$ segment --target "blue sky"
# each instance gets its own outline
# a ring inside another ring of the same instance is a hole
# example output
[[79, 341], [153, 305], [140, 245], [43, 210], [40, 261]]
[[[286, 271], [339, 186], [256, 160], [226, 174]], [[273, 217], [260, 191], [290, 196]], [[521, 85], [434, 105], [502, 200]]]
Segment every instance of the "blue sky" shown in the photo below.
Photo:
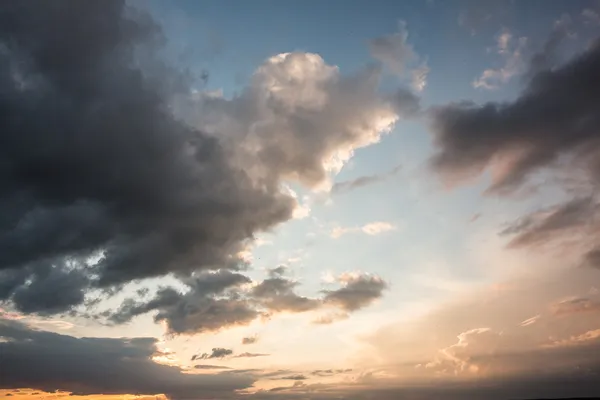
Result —
[[[34, 342], [49, 361], [69, 354], [128, 373], [130, 360], [139, 362], [141, 382], [122, 387], [101, 384], [97, 369], [62, 386], [58, 375], [45, 380], [19, 370], [0, 383], [0, 395], [59, 390], [84, 395], [162, 395], [172, 398], [233, 398], [264, 399], [337, 398], [386, 400], [421, 389], [425, 398], [438, 398], [433, 388], [451, 387], [472, 399], [491, 395], [477, 385], [510, 382], [492, 394], [498, 398], [546, 395], [534, 388], [562, 379], [583, 379], [571, 394], [599, 394], [600, 387], [585, 380], [600, 374], [600, 366], [588, 357], [600, 343], [598, 267], [597, 130], [594, 65], [600, 31], [600, 4], [596, 1], [440, 1], [283, 1], [135, 0], [127, 5], [148, 12], [161, 30], [164, 47], [149, 46], [159, 57], [139, 66], [131, 49], [140, 43], [106, 26], [147, 26], [115, 2], [91, 12], [83, 6], [70, 14], [32, 7], [14, 11], [21, 22], [0, 33], [7, 86], [6, 97], [20, 129], [6, 134], [15, 173], [1, 198], [12, 212], [0, 213], [0, 249], [18, 249], [0, 262], [0, 341], [20, 364], [28, 364], [18, 347]], [[44, 54], [70, 54], [75, 62], [47, 62]], [[46, 23], [68, 33], [56, 39], [40, 27]], [[90, 343], [97, 339], [113, 350], [102, 355]], [[172, 90], [166, 78], [193, 77]], [[25, 147], [14, 132], [31, 132]], [[65, 361], [65, 372], [88, 368]], [[175, 68], [176, 73], [157, 68], [156, 60]], [[39, 377], [52, 369], [39, 362]], [[573, 376], [573, 365], [590, 372]]]

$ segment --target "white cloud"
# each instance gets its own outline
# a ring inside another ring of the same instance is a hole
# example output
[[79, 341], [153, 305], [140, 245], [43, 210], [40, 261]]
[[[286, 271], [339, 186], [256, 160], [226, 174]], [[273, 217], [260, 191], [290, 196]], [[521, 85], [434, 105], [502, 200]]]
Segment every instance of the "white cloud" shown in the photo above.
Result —
[[495, 52], [502, 58], [503, 64], [500, 68], [494, 69], [492, 68], [484, 70], [480, 76], [472, 82], [474, 88], [491, 90], [496, 89], [502, 84], [505, 84], [515, 76], [523, 72], [525, 67], [525, 62], [523, 53], [527, 45], [527, 40], [525, 37], [515, 38], [511, 32], [506, 29], [497, 34]]
[[356, 233], [361, 232], [365, 234], [373, 236], [387, 232], [397, 229], [397, 226], [385, 221], [376, 221], [357, 227], [335, 227], [331, 230], [330, 235], [333, 238], [338, 238], [346, 234], [351, 233]]
[[363, 232], [369, 235], [378, 235], [378, 234], [394, 230], [397, 228], [392, 224], [387, 222], [377, 221], [379, 222], [374, 222], [364, 225], [361, 229]]
[[526, 327], [535, 324], [541, 317], [541, 315], [536, 315], [536, 316], [529, 318], [521, 322], [520, 325], [522, 327]]
[[[230, 99], [209, 95], [201, 95], [194, 98], [178, 99], [175, 108], [181, 118], [205, 132], [217, 136], [231, 155], [230, 159], [234, 166], [250, 176], [256, 185], [264, 185], [273, 181], [273, 175], [282, 181], [297, 182], [314, 190], [329, 186], [330, 177], [337, 173], [352, 157], [355, 150], [378, 142], [382, 135], [389, 132], [402, 113], [397, 102], [378, 93], [381, 71], [376, 68], [367, 68], [353, 75], [342, 75], [336, 66], [328, 65], [318, 54], [295, 52], [279, 54], [266, 60], [255, 72], [248, 86], [239, 94]], [[308, 215], [305, 208], [297, 212], [298, 217]]]

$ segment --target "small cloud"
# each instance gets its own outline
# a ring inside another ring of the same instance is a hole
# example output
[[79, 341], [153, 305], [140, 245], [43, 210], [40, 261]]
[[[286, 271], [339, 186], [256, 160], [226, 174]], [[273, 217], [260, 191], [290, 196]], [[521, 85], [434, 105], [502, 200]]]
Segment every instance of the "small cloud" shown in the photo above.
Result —
[[212, 365], [200, 364], [194, 366], [195, 369], [204, 370], [210, 370], [227, 369], [231, 369], [231, 368], [226, 366]]
[[330, 314], [322, 316], [321, 316], [312, 321], [313, 324], [322, 325], [326, 325], [331, 324], [338, 321], [344, 320], [349, 318], [349, 314], [345, 313], [332, 313], [334, 314]]
[[584, 22], [588, 24], [600, 25], [600, 14], [596, 11], [592, 9], [588, 8], [587, 8], [583, 10], [581, 14], [584, 19]]
[[524, 51], [527, 45], [527, 39], [523, 37], [514, 40], [513, 34], [508, 29], [504, 29], [496, 36], [496, 52], [503, 60], [503, 66], [497, 69], [485, 69], [480, 76], [472, 82], [474, 88], [491, 90], [496, 89], [502, 84], [506, 83], [518, 74], [524, 72], [526, 64], [524, 58]]
[[346, 312], [356, 311], [369, 305], [382, 296], [384, 291], [389, 285], [379, 277], [367, 274], [353, 273], [342, 274], [337, 280], [344, 286], [336, 290], [324, 290], [324, 303], [338, 307]]
[[481, 218], [481, 213], [476, 213], [474, 214], [473, 214], [469, 221], [470, 223], [471, 221], [471, 223], [476, 221]]
[[354, 233], [361, 232], [366, 234], [372, 236], [391, 231], [398, 229], [396, 226], [388, 222], [382, 221], [376, 221], [364, 225], [360, 227], [337, 227], [333, 228], [330, 234], [332, 238], [336, 239], [346, 234], [350, 233]]
[[270, 356], [270, 354], [258, 353], [253, 353], [245, 352], [233, 357], [236, 358], [252, 358], [261, 357]]
[[600, 312], [600, 301], [594, 300], [584, 297], [574, 297], [563, 300], [551, 305], [550, 309], [553, 314], [557, 316], [561, 316], [581, 313], [594, 312]]
[[529, 326], [535, 324], [541, 317], [541, 315], [536, 315], [536, 316], [529, 318], [525, 320], [520, 323], [520, 326], [523, 327]]
[[283, 377], [274, 378], [274, 379], [281, 380], [295, 380], [299, 381], [302, 380], [306, 380], [307, 378], [306, 376], [301, 374], [296, 374], [298, 375], [281, 376]]
[[422, 60], [408, 40], [409, 36], [406, 21], [399, 21], [398, 30], [396, 33], [386, 35], [378, 37], [370, 41], [369, 48], [372, 56], [378, 60], [394, 74], [398, 77], [402, 79], [409, 77], [411, 85], [415, 91], [421, 91], [425, 88], [430, 70], [426, 62]]
[[242, 344], [244, 345], [248, 345], [257, 343], [258, 339], [258, 336], [254, 335], [255, 336], [245, 337], [242, 340]]
[[370, 223], [362, 227], [361, 230], [365, 233], [369, 235], [377, 235], [386, 232], [391, 231], [396, 229], [396, 227], [392, 224], [387, 222], [383, 222], [379, 221], [380, 222], [376, 222]]
[[211, 353], [205, 353], [192, 356], [191, 360], [194, 361], [194, 360], [205, 359], [217, 359], [232, 355], [233, 353], [234, 352], [230, 349], [220, 348], [213, 348]]
[[567, 339], [560, 340], [541, 346], [546, 348], [567, 347], [583, 345], [596, 340], [600, 339], [600, 329], [588, 331], [580, 335], [576, 335], [572, 336]]
[[377, 183], [381, 182], [397, 174], [401, 169], [400, 165], [391, 170], [381, 174], [367, 175], [360, 176], [354, 179], [343, 181], [338, 182], [333, 185], [331, 189], [331, 193], [335, 194], [339, 194], [344, 193], [363, 187], [371, 185]]

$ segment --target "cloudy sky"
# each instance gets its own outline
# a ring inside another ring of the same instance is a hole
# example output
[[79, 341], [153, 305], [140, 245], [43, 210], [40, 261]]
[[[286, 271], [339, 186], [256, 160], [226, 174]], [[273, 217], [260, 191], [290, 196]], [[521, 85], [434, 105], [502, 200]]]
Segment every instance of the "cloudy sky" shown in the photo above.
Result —
[[309, 1], [21, 0], [0, 3], [0, 396], [21, 400], [73, 396], [79, 399], [313, 399], [387, 400], [396, 399], [497, 399], [600, 395], [600, 122], [600, 1], [518, 0]]

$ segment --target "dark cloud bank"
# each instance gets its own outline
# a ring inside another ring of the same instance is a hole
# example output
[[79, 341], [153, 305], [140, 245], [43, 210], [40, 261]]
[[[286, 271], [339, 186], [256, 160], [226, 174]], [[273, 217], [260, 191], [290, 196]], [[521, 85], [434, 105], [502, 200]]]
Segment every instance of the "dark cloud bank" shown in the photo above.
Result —
[[492, 195], [508, 195], [524, 189], [541, 174], [549, 181], [558, 183], [572, 199], [564, 203], [526, 215], [506, 228], [501, 234], [513, 236], [510, 247], [527, 248], [550, 244], [566, 244], [560, 249], [575, 248], [581, 252], [581, 264], [600, 266], [598, 230], [599, 202], [596, 194], [600, 184], [600, 93], [596, 88], [600, 87], [600, 42], [594, 41], [587, 50], [561, 65], [548, 63], [556, 50], [559, 24], [540, 53], [536, 54], [531, 62], [524, 88], [516, 100], [502, 103], [492, 102], [480, 105], [469, 102], [456, 103], [434, 109], [432, 113], [433, 129], [437, 151], [432, 160], [432, 166], [449, 184], [453, 185], [480, 175], [485, 171], [491, 171], [492, 182], [486, 193]]
[[[229, 314], [226, 325], [243, 324], [257, 317], [257, 311], [243, 302], [214, 297], [249, 280], [239, 273], [221, 274], [214, 282], [197, 271], [219, 269], [238, 270], [245, 264], [239, 253], [255, 235], [291, 218], [297, 202], [281, 185], [287, 178], [313, 187], [328, 177], [325, 162], [340, 149], [367, 146], [378, 131], [382, 114], [391, 121], [418, 108], [418, 99], [405, 89], [381, 97], [377, 92], [380, 70], [368, 68], [355, 76], [342, 77], [315, 54], [292, 53], [266, 61], [242, 95], [229, 100], [208, 95], [193, 96], [191, 77], [170, 67], [160, 56], [167, 39], [149, 15], [118, 0], [94, 1], [60, 0], [44, 2], [28, 0], [0, 4], [0, 253], [0, 299], [24, 313], [53, 314], [69, 311], [85, 302], [90, 289], [110, 295], [129, 282], [172, 274], [190, 288], [184, 295], [165, 287], [149, 303], [127, 302], [111, 320], [117, 324], [154, 309], [159, 311], [155, 319], [168, 321], [173, 332], [187, 332], [189, 323], [210, 330], [221, 326], [220, 314]], [[315, 111], [313, 99], [298, 99], [296, 85], [264, 98], [265, 88], [272, 78], [279, 79], [295, 68], [311, 65], [318, 68], [300, 84], [319, 85], [331, 101]], [[277, 299], [279, 309], [301, 311], [315, 308], [317, 302], [291, 295], [293, 284], [275, 280], [263, 282], [254, 294], [264, 302]], [[259, 120], [265, 128], [257, 137], [249, 129]], [[190, 312], [216, 318], [190, 321]], [[197, 126], [218, 127], [208, 133]]]
[[0, 342], [1, 360], [0, 388], [31, 388], [50, 392], [56, 390], [69, 391], [75, 394], [165, 394], [174, 398], [221, 398], [229, 395], [233, 390], [250, 387], [253, 382], [252, 378], [241, 374], [233, 375], [195, 375], [184, 373], [180, 368], [158, 364], [152, 361], [152, 357], [161, 354], [156, 345], [158, 339], [152, 338], [114, 339], [110, 338], [79, 338], [42, 331], [33, 330], [16, 321], [0, 320], [0, 335], [6, 342]]
[[[279, 312], [301, 312], [332, 308], [354, 311], [381, 297], [386, 285], [366, 276], [340, 283], [340, 288], [312, 298], [296, 294], [298, 283], [275, 273], [255, 285], [241, 272], [247, 266], [239, 254], [256, 235], [292, 218], [297, 201], [281, 184], [290, 179], [312, 188], [328, 178], [326, 163], [336, 152], [366, 146], [401, 115], [414, 114], [419, 99], [404, 89], [385, 95], [378, 94], [380, 70], [371, 67], [346, 78], [315, 54], [293, 53], [267, 60], [241, 95], [228, 100], [210, 95], [194, 95], [192, 76], [170, 67], [160, 55], [168, 41], [150, 15], [119, 0], [65, 0], [0, 2], [0, 302], [21, 313], [47, 315], [73, 312], [121, 325], [142, 314], [152, 313], [156, 321], [164, 321], [170, 334], [195, 334], [247, 323]], [[157, 351], [155, 339], [125, 339], [79, 338], [32, 330], [19, 323], [1, 320], [0, 388], [32, 387], [50, 391], [58, 389], [82, 393], [160, 393], [183, 398], [224, 398], [226, 392], [248, 387], [253, 381], [242, 374], [199, 376], [151, 361]], [[178, 279], [181, 287], [162, 287], [154, 294], [143, 288], [113, 311], [78, 307], [97, 304], [91, 296], [111, 296], [129, 283], [168, 275]], [[316, 100], [296, 95], [303, 85], [318, 88], [330, 101], [315, 108]], [[311, 67], [305, 81], [290, 82], [283, 77], [301, 67]], [[274, 78], [289, 86], [273, 94], [265, 90]], [[219, 359], [227, 349], [217, 349], [199, 359]], [[260, 357], [266, 354], [245, 352], [237, 357]], [[198, 364], [196, 370], [218, 368], [211, 364]], [[262, 126], [258, 135], [249, 127]]]

